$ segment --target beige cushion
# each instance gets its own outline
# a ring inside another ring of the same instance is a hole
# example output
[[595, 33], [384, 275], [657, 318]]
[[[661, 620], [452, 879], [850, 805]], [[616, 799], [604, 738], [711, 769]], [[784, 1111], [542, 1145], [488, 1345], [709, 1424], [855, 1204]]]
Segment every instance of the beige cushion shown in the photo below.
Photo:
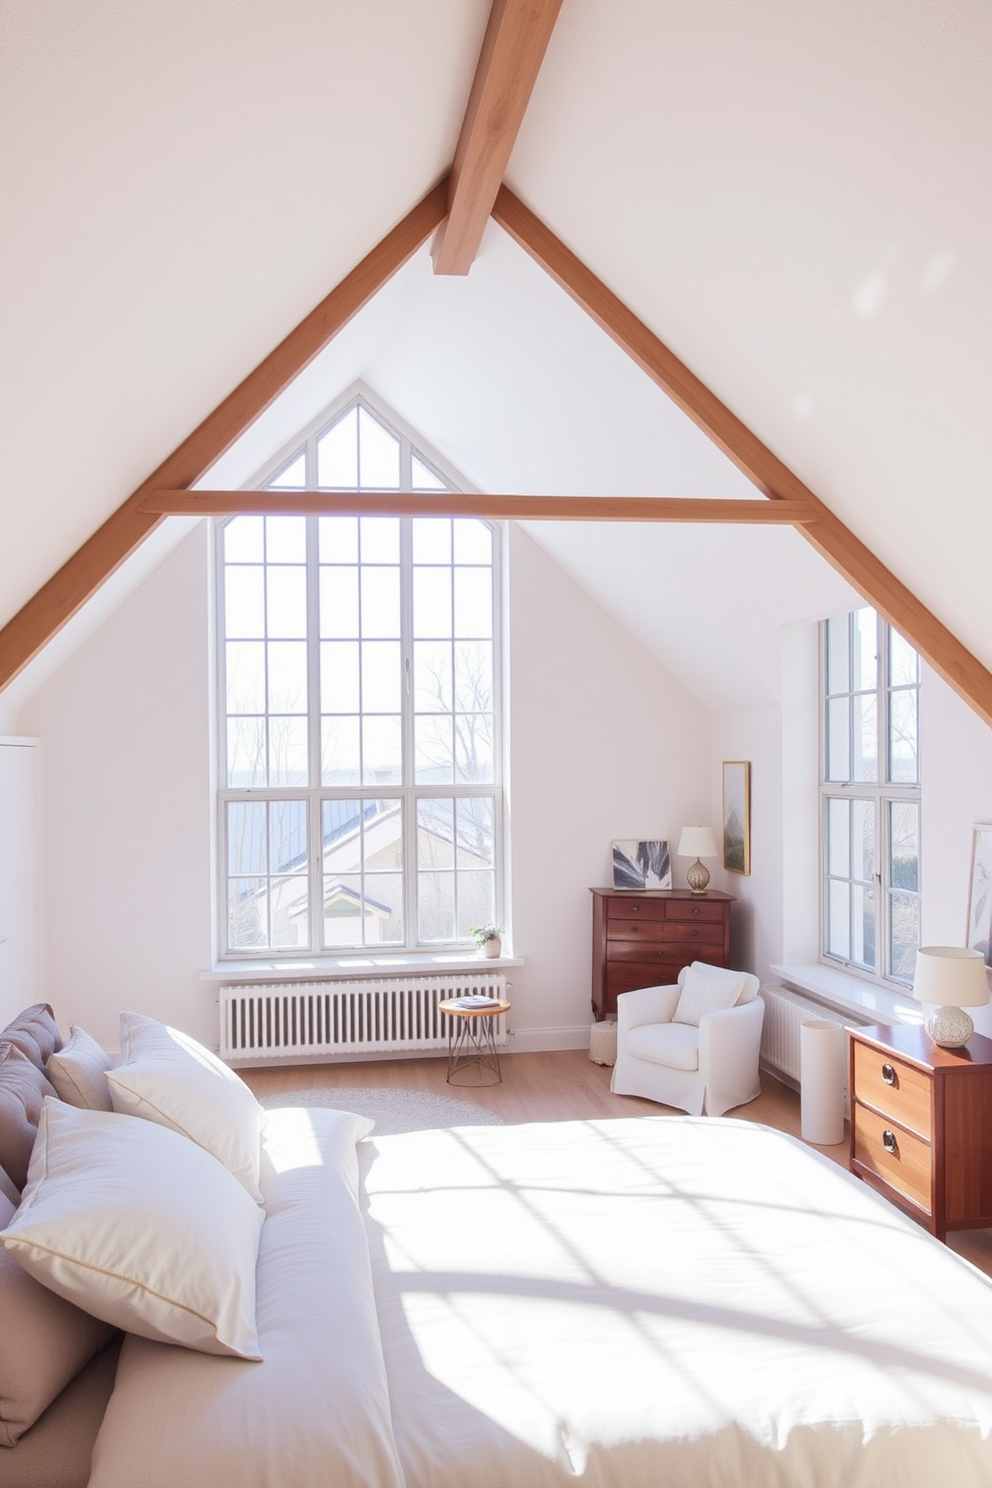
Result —
[[632, 1056], [675, 1069], [694, 1071], [699, 1067], [699, 1031], [694, 1025], [673, 1023], [641, 1025], [630, 1030], [627, 1039], [627, 1050]]
[[113, 1061], [101, 1045], [80, 1027], [71, 1024], [69, 1039], [60, 1050], [49, 1057], [46, 1068], [47, 1076], [60, 1098], [77, 1107], [109, 1111], [113, 1109], [110, 1090], [106, 1077]]
[[[108, 1342], [114, 1331], [109, 1325], [91, 1317], [56, 1294], [29, 1275], [9, 1253], [0, 1250], [0, 1446], [11, 1448], [94, 1354]], [[0, 1194], [0, 1229], [9, 1224], [16, 1206]]]
[[0, 1034], [0, 1042], [12, 1043], [24, 1053], [38, 1068], [43, 1070], [50, 1055], [62, 1047], [62, 1040], [51, 1006], [47, 1004], [37, 1004], [23, 1011]]
[[698, 1026], [702, 1017], [710, 1013], [727, 1009], [735, 1005], [746, 986], [746, 977], [740, 973], [710, 966], [699, 962], [695, 962], [680, 975], [681, 994], [673, 1016], [673, 1022]]
[[55, 1096], [56, 1092], [37, 1065], [18, 1046], [0, 1041], [0, 1163], [17, 1189], [22, 1189], [26, 1181], [29, 1162], [45, 1096]]
[[1, 1453], [0, 1480], [5, 1488], [86, 1488], [89, 1483], [93, 1449], [115, 1381], [121, 1338], [118, 1334], [115, 1341], [95, 1355], [56, 1398], [36, 1423], [21, 1437], [16, 1446]]
[[156, 1123], [77, 1108], [46, 1098], [21, 1206], [0, 1237], [2, 1244], [32, 1276], [95, 1316], [133, 1333], [211, 1353], [259, 1359], [255, 1322], [255, 1265], [264, 1213], [219, 1162], [195, 1143]]
[[259, 1171], [262, 1110], [248, 1086], [213, 1053], [184, 1033], [140, 1014], [129, 1012], [120, 1014], [121, 1055], [116, 1065], [106, 1074], [115, 1111], [142, 1117], [183, 1134], [216, 1157], [260, 1204]]

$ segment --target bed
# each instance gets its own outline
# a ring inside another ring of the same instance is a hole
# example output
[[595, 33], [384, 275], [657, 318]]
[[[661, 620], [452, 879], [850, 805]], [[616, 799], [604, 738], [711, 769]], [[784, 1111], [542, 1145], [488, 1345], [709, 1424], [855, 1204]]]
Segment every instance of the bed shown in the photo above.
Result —
[[259, 1183], [265, 1202], [254, 1280], [259, 1361], [214, 1355], [128, 1333], [93, 1453], [90, 1488], [452, 1488], [547, 1488], [577, 1481], [600, 1488], [754, 1488], [765, 1483], [780, 1488], [987, 1488], [992, 1481], [992, 1283], [851, 1176], [785, 1134], [730, 1118], [660, 1117], [451, 1129], [377, 1138], [366, 1122], [336, 1111], [287, 1108], [265, 1114]]

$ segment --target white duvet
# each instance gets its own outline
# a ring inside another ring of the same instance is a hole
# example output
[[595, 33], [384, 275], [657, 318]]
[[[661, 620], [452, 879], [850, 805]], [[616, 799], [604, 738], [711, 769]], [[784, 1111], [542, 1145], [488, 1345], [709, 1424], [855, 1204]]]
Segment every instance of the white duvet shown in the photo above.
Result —
[[358, 1210], [354, 1122], [329, 1111], [270, 1112], [263, 1143], [262, 1183], [267, 1211], [259, 1257], [257, 1300], [262, 1364], [215, 1357], [132, 1337], [124, 1343], [116, 1386], [96, 1445], [91, 1488], [540, 1488], [578, 1481], [593, 1488], [988, 1488], [992, 1481], [992, 1284], [845, 1173], [786, 1136], [736, 1120], [669, 1117], [427, 1132], [359, 1141], [367, 1213]]
[[443, 1131], [384, 1139], [373, 1147], [365, 1176], [368, 1224], [395, 1433], [407, 1488], [529, 1488], [573, 1481], [624, 1488], [753, 1488], [767, 1484], [804, 1488], [988, 1488], [992, 1481], [992, 1284], [848, 1175], [779, 1132], [732, 1120], [653, 1118]]

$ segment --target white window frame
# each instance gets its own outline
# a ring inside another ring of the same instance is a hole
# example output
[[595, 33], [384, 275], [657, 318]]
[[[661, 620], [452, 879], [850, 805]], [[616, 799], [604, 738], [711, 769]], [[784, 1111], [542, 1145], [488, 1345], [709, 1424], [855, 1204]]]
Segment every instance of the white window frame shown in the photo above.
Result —
[[[890, 705], [893, 692], [907, 690], [890, 684], [890, 645], [893, 628], [875, 611], [876, 625], [876, 671], [875, 686], [877, 777], [876, 781], [828, 780], [828, 698], [872, 694], [861, 688], [828, 695], [827, 621], [820, 624], [819, 738], [820, 742], [820, 803], [819, 820], [821, 904], [820, 923], [820, 961], [871, 982], [903, 988], [911, 984], [912, 974], [901, 974], [894, 969], [891, 923], [893, 897], [912, 892], [892, 883], [891, 840], [891, 813], [893, 806], [903, 802], [914, 806], [917, 814], [917, 875], [915, 895], [919, 928], [922, 910], [922, 788], [919, 778], [916, 783], [890, 781]], [[875, 898], [875, 951], [873, 967], [868, 967], [859, 960], [828, 949], [830, 883], [837, 880], [872, 885]], [[870, 880], [831, 874], [829, 861], [828, 804], [831, 800], [868, 801], [874, 813], [874, 860]], [[916, 686], [916, 753], [918, 778], [921, 757], [921, 688], [918, 662]], [[847, 620], [849, 653], [854, 644], [852, 618], [862, 610], [831, 618], [835, 622]], [[850, 709], [848, 756], [854, 760], [854, 708]]]
[[[329, 964], [374, 952], [377, 961], [475, 948], [470, 935], [450, 940], [419, 941], [417, 903], [417, 802], [424, 799], [491, 798], [493, 802], [494, 922], [501, 925], [508, 917], [505, 896], [505, 827], [502, 623], [502, 523], [485, 520], [492, 533], [493, 781], [478, 785], [450, 782], [432, 786], [412, 783], [414, 714], [403, 689], [403, 783], [332, 788], [319, 784], [319, 669], [311, 653], [308, 698], [310, 781], [308, 786], [228, 787], [227, 782], [224, 547], [220, 531], [228, 519], [216, 519], [215, 572], [217, 793], [216, 808], [217, 961], [292, 961], [304, 958]], [[322, 802], [331, 799], [376, 797], [400, 799], [403, 817], [404, 943], [322, 948], [323, 859]], [[309, 945], [246, 947], [229, 945], [227, 810], [229, 801], [254, 801], [305, 800], [310, 848], [308, 865]], [[305, 447], [308, 489], [317, 489], [316, 448], [322, 434], [356, 408], [363, 409], [400, 441], [400, 479], [398, 488], [388, 488], [391, 495], [412, 490], [412, 462], [414, 455], [452, 492], [470, 492], [475, 489], [400, 418], [358, 385], [326, 408], [291, 439], [244, 484], [242, 489], [261, 490]], [[401, 517], [401, 584], [410, 590], [412, 517]], [[405, 603], [402, 618], [405, 668], [408, 672], [413, 634], [410, 602]], [[307, 568], [315, 564], [317, 517], [308, 517]], [[315, 605], [312, 597], [307, 609], [311, 652], [317, 635]], [[279, 514], [279, 489], [274, 489], [272, 514]], [[374, 495], [376, 488], [365, 487], [357, 495]], [[307, 582], [312, 595], [315, 585], [312, 577]]]

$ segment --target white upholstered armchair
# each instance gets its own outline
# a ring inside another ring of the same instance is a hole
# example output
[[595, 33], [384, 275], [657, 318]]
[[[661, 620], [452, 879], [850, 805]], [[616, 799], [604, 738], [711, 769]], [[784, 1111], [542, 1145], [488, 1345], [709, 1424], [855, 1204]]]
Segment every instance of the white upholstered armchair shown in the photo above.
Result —
[[758, 1065], [764, 1008], [757, 976], [696, 963], [680, 971], [678, 985], [649, 987], [621, 994], [617, 1000], [617, 1054], [610, 1087], [616, 1093], [640, 1096], [696, 1114], [719, 1115], [756, 1097], [760, 1092]]

